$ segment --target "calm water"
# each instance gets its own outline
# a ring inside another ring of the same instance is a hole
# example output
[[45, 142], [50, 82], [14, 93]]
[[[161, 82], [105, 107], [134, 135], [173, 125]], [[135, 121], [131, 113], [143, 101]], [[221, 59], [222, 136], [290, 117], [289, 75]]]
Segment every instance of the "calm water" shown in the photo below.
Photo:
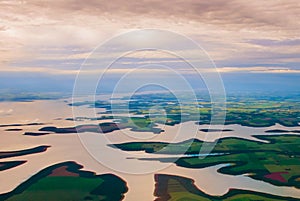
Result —
[[[42, 169], [53, 164], [66, 161], [74, 161], [83, 165], [85, 170], [90, 170], [98, 174], [113, 173], [123, 178], [128, 183], [129, 191], [126, 195], [125, 200], [129, 201], [138, 200], [154, 200], [154, 173], [161, 173], [179, 175], [194, 179], [197, 187], [209, 194], [216, 195], [221, 195], [227, 192], [231, 188], [236, 188], [252, 190], [274, 194], [298, 197], [300, 198], [300, 190], [288, 187], [277, 187], [261, 181], [257, 181], [242, 175], [238, 176], [225, 175], [217, 173], [217, 169], [227, 164], [201, 169], [190, 169], [178, 167], [173, 164], [161, 163], [157, 161], [146, 161], [127, 158], [142, 158], [165, 157], [167, 155], [145, 154], [141, 152], [124, 152], [111, 148], [106, 144], [140, 141], [150, 141], [179, 142], [194, 137], [202, 140], [206, 139], [211, 141], [220, 137], [226, 137], [233, 136], [251, 139], [255, 139], [250, 135], [265, 134], [263, 130], [272, 129], [282, 129], [286, 128], [279, 125], [267, 128], [253, 128], [236, 125], [225, 126], [226, 129], [232, 129], [232, 132], [224, 132], [221, 136], [217, 133], [211, 133], [207, 134], [200, 131], [194, 134], [188, 134], [188, 131], [198, 130], [197, 125], [193, 122], [188, 122], [183, 124], [174, 126], [167, 126], [159, 125], [166, 131], [159, 135], [146, 132], [133, 132], [128, 129], [113, 132], [106, 135], [91, 133], [64, 135], [52, 135], [35, 137], [21, 135], [27, 131], [37, 131], [41, 126], [27, 126], [21, 127], [24, 131], [14, 132], [9, 132], [3, 131], [7, 128], [0, 128], [0, 146], [2, 151], [16, 150], [23, 149], [40, 145], [51, 145], [51, 147], [47, 152], [26, 156], [14, 157], [13, 160], [29, 160], [23, 165], [6, 171], [0, 172], [0, 181], [4, 181], [6, 185], [0, 185], [0, 192], [3, 193], [10, 191], [23, 182]], [[72, 109], [62, 101], [38, 101], [30, 103], [0, 103], [0, 107], [2, 111], [0, 117], [2, 124], [40, 122], [45, 123], [49, 126], [74, 126], [74, 122], [63, 120], [72, 116]], [[199, 128], [208, 128], [202, 124]], [[7, 161], [3, 158], [1, 161]], [[92, 123], [88, 121], [85, 123]]]

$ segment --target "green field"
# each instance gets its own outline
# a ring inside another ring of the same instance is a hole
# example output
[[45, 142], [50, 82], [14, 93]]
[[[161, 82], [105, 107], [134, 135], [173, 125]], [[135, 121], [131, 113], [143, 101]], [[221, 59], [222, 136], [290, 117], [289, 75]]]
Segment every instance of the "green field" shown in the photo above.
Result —
[[[269, 141], [269, 143], [258, 142], [237, 138], [224, 138], [218, 141], [211, 153], [215, 154], [217, 153], [222, 155], [210, 155], [204, 158], [201, 158], [197, 156], [188, 156], [180, 158], [174, 162], [178, 165], [179, 166], [190, 168], [202, 168], [222, 164], [227, 164], [227, 166], [220, 168], [218, 171], [225, 174], [236, 175], [248, 174], [252, 178], [280, 186], [293, 186], [300, 189], [300, 136], [296, 135], [276, 135], [272, 136], [255, 136], [258, 138]], [[203, 144], [203, 142], [199, 140], [190, 140], [185, 142], [177, 143], [147, 142], [139, 142], [119, 144], [114, 144], [115, 147], [125, 151], [144, 151], [148, 153], [171, 154], [180, 154], [187, 150], [185, 154], [198, 154]], [[158, 160], [162, 162], [170, 162], [175, 160], [172, 156], [168, 158], [152, 159], [140, 159], [143, 160]]]
[[0, 195], [0, 200], [13, 201], [83, 201], [87, 200], [94, 201], [119, 201], [123, 199], [124, 195], [127, 191], [126, 182], [120, 178], [112, 174], [96, 175], [94, 173], [80, 170], [83, 167], [73, 162], [66, 162], [64, 163], [57, 164], [47, 168], [38, 173], [9, 193]]
[[205, 201], [263, 201], [295, 201], [300, 199], [297, 199], [289, 197], [284, 197], [267, 194], [258, 192], [243, 190], [234, 189], [230, 189], [229, 192], [224, 195], [220, 196], [212, 196], [207, 194], [200, 190], [194, 185], [194, 181], [192, 179], [171, 175], [167, 175], [159, 174], [155, 176], [156, 183], [155, 194], [158, 198], [154, 201], [200, 201], [198, 200]]
[[[75, 107], [85, 106], [99, 108], [105, 108], [106, 112], [102, 113], [99, 117], [90, 120], [97, 120], [105, 118], [112, 118], [112, 113], [124, 113], [128, 112], [134, 115], [143, 115], [146, 117], [133, 117], [135, 118], [114, 116], [115, 119], [120, 119], [124, 122], [131, 122], [130, 127], [137, 131], [151, 131], [149, 125], [153, 125], [156, 123], [160, 123], [168, 125], [173, 125], [188, 121], [195, 121], [201, 124], [210, 124], [211, 118], [212, 104], [209, 96], [199, 95], [198, 101], [190, 97], [182, 95], [180, 103], [172, 94], [164, 93], [166, 94], [150, 94], [134, 95], [131, 97], [126, 97], [120, 98], [119, 102], [114, 103], [99, 100], [94, 102], [79, 102], [68, 105]], [[222, 115], [226, 112], [225, 124], [237, 124], [252, 127], [266, 127], [274, 125], [277, 123], [289, 127], [298, 126], [300, 121], [300, 105], [298, 96], [279, 96], [275, 94], [267, 96], [264, 94], [243, 96], [243, 95], [233, 94], [235, 95], [227, 95], [226, 108], [218, 108], [215, 112], [215, 116]], [[150, 113], [152, 107], [156, 108], [154, 114]]]

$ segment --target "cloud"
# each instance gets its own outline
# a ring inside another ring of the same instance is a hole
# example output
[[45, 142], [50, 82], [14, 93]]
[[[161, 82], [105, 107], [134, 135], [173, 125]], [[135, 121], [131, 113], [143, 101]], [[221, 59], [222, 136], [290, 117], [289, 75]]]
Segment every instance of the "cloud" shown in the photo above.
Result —
[[[125, 66], [121, 68], [110, 68], [106, 69], [102, 68], [85, 68], [78, 70], [53, 69], [48, 69], [41, 67], [24, 67], [6, 68], [0, 69], [0, 73], [13, 73], [17, 72], [34, 74], [37, 73], [47, 74], [59, 76], [69, 75], [74, 76], [78, 74], [83, 74], [87, 76], [97, 76], [104, 73], [110, 75], [116, 74], [121, 75], [131, 72], [135, 74], [146, 75], [146, 76], [153, 75], [165, 75], [167, 76], [175, 72], [176, 72], [182, 75], [197, 75], [197, 72], [191, 68], [181, 68], [179, 67], [175, 68], [171, 68], [159, 66], [148, 65], [148, 63], [144, 63], [139, 67], [131, 67]], [[203, 67], [198, 69], [200, 73], [279, 73], [283, 74], [289, 73], [296, 74], [300, 73], [300, 69], [293, 69], [285, 67], [275, 66], [274, 67], [268, 66], [255, 66], [245, 67], [242, 66], [238, 67], [229, 67], [207, 68]]]
[[225, 73], [240, 72], [257, 73], [300, 73], [300, 70], [295, 69], [291, 69], [284, 67], [269, 67], [259, 66], [255, 66], [253, 67], [226, 67], [218, 68], [217, 71], [221, 73]]
[[[269, 25], [278, 26], [286, 26], [290, 24], [298, 24], [298, 23], [295, 17], [299, 16], [299, 2], [295, 0], [263, 1], [256, 0], [250, 2], [246, 0], [217, 0], [205, 1], [183, 0], [173, 0], [172, 3], [160, 0], [140, 0], [142, 1], [129, 0], [125, 2], [121, 0], [108, 1], [90, 0], [83, 1], [79, 0], [64, 0], [50, 1], [33, 0], [29, 1], [17, 1], [13, 5], [9, 4], [3, 4], [9, 6], [27, 6], [25, 13], [30, 11], [39, 9], [46, 10], [48, 15], [52, 12], [55, 12], [52, 18], [57, 20], [69, 15], [84, 15], [105, 16], [110, 20], [121, 20], [117, 17], [135, 17], [136, 22], [140, 20], [136, 17], [167, 18], [172, 18], [178, 22], [182, 19], [187, 20], [194, 20], [198, 22], [213, 23], [227, 25], [241, 24], [249, 26], [252, 24], [259, 26]], [[284, 18], [280, 18], [279, 16], [284, 16]]]
[[[54, 1], [34, 0], [27, 1], [19, 0], [12, 1], [0, 0], [0, 18], [2, 23], [0, 27], [0, 69], [12, 67], [13, 71], [17, 73], [19, 68], [15, 68], [14, 63], [25, 63], [24, 68], [21, 72], [29, 68], [26, 63], [41, 60], [53, 60], [53, 72], [58, 72], [58, 66], [54, 66], [60, 60], [66, 60], [60, 63], [73, 63], [77, 59], [84, 59], [92, 49], [113, 35], [132, 29], [151, 28], [165, 29], [183, 34], [197, 41], [209, 54], [219, 66], [278, 65], [293, 68], [300, 64], [298, 56], [300, 51], [300, 20], [300, 5], [298, 0], [288, 0], [266, 1], [256, 0], [252, 1], [240, 0], [216, 0], [206, 1], [184, 0], [173, 0], [172, 3], [160, 0], [142, 1], [129, 0], [125, 2], [120, 0], [109, 1], [91, 0], [58, 0]], [[47, 65], [36, 64], [35, 71], [48, 71], [49, 61]], [[69, 70], [72, 75], [74, 68], [70, 69], [68, 65], [59, 65], [60, 71], [65, 73]], [[81, 49], [81, 52], [73, 52], [77, 49]], [[109, 52], [114, 55], [117, 52]], [[46, 70], [41, 69], [47, 67]]]
[[249, 40], [250, 45], [251, 44], [254, 44], [262, 46], [268, 46], [266, 47], [270, 46], [274, 47], [279, 46], [299, 46], [300, 44], [300, 39], [294, 39], [278, 40], [261, 39], [252, 39], [254, 40]]
[[93, 75], [102, 73], [115, 74], [123, 74], [125, 73], [133, 70], [135, 74], [136, 73], [145, 74], [150, 73], [154, 74], [161, 73], [168, 73], [169, 71], [165, 69], [157, 68], [117, 68], [109, 69], [99, 68], [75, 70], [55, 69], [49, 69], [42, 67], [12, 67], [8, 68], [4, 68], [0, 69], [0, 73], [13, 73], [17, 72], [22, 73], [39, 73], [57, 75], [59, 76], [64, 75], [76, 75], [79, 73]]
[[13, 109], [10, 109], [6, 110], [0, 110], [0, 117], [3, 117], [8, 116], [12, 114], [14, 110]]

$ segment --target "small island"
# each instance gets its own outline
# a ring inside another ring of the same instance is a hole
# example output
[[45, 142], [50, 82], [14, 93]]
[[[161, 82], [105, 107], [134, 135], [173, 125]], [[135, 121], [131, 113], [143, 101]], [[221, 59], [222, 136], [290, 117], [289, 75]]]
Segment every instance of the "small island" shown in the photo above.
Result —
[[23, 129], [16, 128], [12, 128], [10, 129], [6, 129], [3, 131], [13, 131], [11, 132], [18, 131], [22, 131]]
[[16, 167], [25, 163], [27, 162], [25, 161], [9, 161], [7, 162], [0, 162], [0, 171], [2, 171], [10, 169]]
[[230, 132], [234, 130], [230, 129], [199, 129], [199, 131], [206, 132]]
[[28, 149], [21, 150], [15, 151], [8, 151], [0, 152], [0, 159], [4, 158], [8, 158], [12, 157], [28, 155], [33, 154], [44, 152], [51, 146], [47, 146], [43, 145], [45, 146], [40, 146]]
[[274, 129], [272, 130], [268, 130], [264, 132], [269, 133], [299, 133], [300, 135], [300, 130], [286, 130], [278, 129]]
[[44, 123], [29, 123], [27, 124], [4, 124], [0, 125], [0, 127], [16, 127], [27, 126], [31, 126], [44, 125]]

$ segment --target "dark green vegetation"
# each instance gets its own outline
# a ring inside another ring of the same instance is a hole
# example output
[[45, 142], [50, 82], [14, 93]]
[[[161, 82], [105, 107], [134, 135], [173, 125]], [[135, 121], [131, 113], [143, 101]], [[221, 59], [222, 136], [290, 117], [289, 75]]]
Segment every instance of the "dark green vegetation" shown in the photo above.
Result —
[[200, 190], [194, 185], [194, 181], [192, 179], [176, 176], [159, 174], [154, 176], [156, 182], [154, 195], [158, 198], [154, 201], [200, 201], [198, 200], [205, 201], [256, 201], [260, 200], [269, 201], [293, 201], [300, 200], [295, 198], [277, 196], [264, 193], [257, 192], [245, 190], [231, 189], [225, 195], [219, 196], [211, 196], [205, 193]]
[[5, 151], [0, 152], [0, 159], [5, 158], [13, 157], [17, 156], [21, 156], [33, 154], [44, 152], [51, 146], [39, 146], [37, 147], [23, 150], [13, 151]]
[[[150, 124], [149, 122], [151, 119], [151, 124], [160, 123], [168, 125], [173, 125], [188, 121], [195, 121], [201, 124], [210, 124], [211, 116], [211, 109], [212, 105], [208, 96], [201, 96], [196, 100], [191, 99], [190, 97], [183, 94], [180, 98], [182, 100], [180, 104], [174, 95], [165, 93], [159, 93], [155, 94], [138, 94], [131, 97], [126, 97], [119, 99], [116, 103], [107, 101], [85, 102], [79, 102], [68, 105], [73, 106], [85, 106], [99, 108], [105, 108], [106, 112], [100, 117], [94, 118], [93, 120], [103, 119], [106, 114], [108, 118], [112, 118], [112, 113], [123, 113], [128, 111], [130, 114], [137, 115], [141, 115], [144, 117], [134, 117], [135, 121], [144, 122], [143, 124]], [[298, 96], [283, 96], [271, 95], [267, 96], [263, 95], [227, 95], [227, 104], [225, 124], [237, 124], [252, 127], [266, 127], [274, 125], [278, 123], [285, 126], [298, 126], [300, 119], [300, 104]], [[119, 119], [123, 122], [130, 122], [131, 117], [121, 117], [115, 116], [114, 118]], [[150, 112], [151, 108], [156, 108], [155, 112]], [[216, 112], [215, 114], [220, 115], [221, 113]], [[222, 112], [222, 107], [218, 109]]]
[[5, 101], [24, 102], [32, 102], [36, 100], [54, 100], [62, 98], [67, 98], [66, 93], [29, 93], [19, 92], [13, 93], [1, 92], [0, 95], [0, 102]]
[[[108, 133], [113, 131], [127, 128], [131, 128], [132, 131], [139, 131], [143, 132], [147, 131], [159, 134], [162, 130], [158, 128], [155, 128], [156, 125], [151, 124], [151, 123], [150, 119], [149, 121], [142, 120], [138, 118], [137, 119], [133, 118], [131, 122], [121, 122], [117, 123], [109, 122], [101, 123], [97, 125], [93, 124], [80, 125], [75, 127], [60, 128], [54, 127], [44, 127], [38, 130], [41, 131], [52, 132], [61, 134], [72, 133], [82, 133], [86, 132], [103, 133]], [[46, 135], [51, 133], [40, 133], [28, 132], [23, 135], [31, 135], [33, 136]]]
[[[0, 159], [6, 158], [10, 158], [12, 157], [29, 155], [39, 153], [45, 152], [50, 146], [39, 146], [37, 147], [23, 150], [13, 151], [4, 151], [0, 152]], [[0, 162], [0, 171], [2, 171], [13, 168], [20, 165], [24, 164], [27, 161], [3, 161], [5, 162]]]
[[0, 125], [0, 127], [14, 127], [29, 126], [44, 125], [44, 123], [30, 123], [26, 124], [6, 124]]
[[7, 129], [4, 131], [22, 131], [24, 129], [20, 129], [15, 128], [11, 129]]
[[106, 133], [121, 129], [122, 127], [120, 129], [116, 123], [102, 123], [98, 125], [81, 125], [74, 127], [61, 128], [53, 127], [44, 127], [38, 130], [40, 131], [44, 131], [58, 133], [78, 133], [89, 132], [102, 133]]
[[156, 124], [150, 119], [146, 117], [145, 118], [139, 117], [132, 117], [130, 118], [120, 118], [120, 122], [119, 125], [123, 125], [124, 127], [131, 128], [132, 131], [145, 132], [152, 132], [156, 134], [159, 134], [165, 130], [163, 130], [161, 129], [156, 127]]
[[93, 117], [95, 118], [84, 117], [68, 118], [64, 119], [66, 120], [69, 121], [82, 121], [86, 120], [95, 121], [100, 120], [113, 119], [113, 116], [103, 116], [99, 117]]
[[13, 201], [64, 201], [101, 201], [119, 201], [123, 199], [124, 195], [127, 191], [126, 183], [120, 178], [112, 174], [96, 175], [94, 173], [80, 170], [83, 167], [73, 162], [65, 162], [63, 163], [57, 164], [47, 168], [38, 173], [12, 191], [8, 193], [0, 195], [0, 200]]
[[[224, 138], [219, 140], [211, 153], [226, 153], [222, 155], [210, 155], [203, 159], [196, 156], [190, 156], [179, 158], [175, 163], [179, 166], [190, 168], [203, 168], [220, 164], [230, 164], [219, 169], [218, 171], [225, 174], [236, 175], [248, 174], [249, 177], [276, 185], [283, 186], [293, 186], [300, 189], [300, 136], [296, 135], [276, 135], [274, 136], [254, 136], [257, 138], [268, 141], [269, 143], [258, 142], [237, 138]], [[178, 143], [146, 142], [127, 143], [113, 145], [121, 150], [130, 151], [144, 151], [148, 153], [171, 154], [178, 154], [186, 150], [186, 154], [198, 154], [203, 144], [203, 142], [196, 139]], [[162, 162], [169, 162], [174, 161], [173, 158], [163, 158], [159, 159], [141, 159], [144, 160], [159, 160]]]
[[26, 161], [11, 161], [7, 162], [0, 162], [0, 171], [2, 171], [13, 168], [20, 165], [24, 164]]
[[31, 136], [39, 136], [51, 134], [47, 132], [25, 132], [24, 135]]
[[[227, 102], [226, 115], [225, 125], [238, 124], [243, 126], [256, 127], [268, 127], [276, 124], [277, 123], [287, 127], [298, 126], [300, 119], [300, 106], [299, 102], [293, 101], [288, 101], [266, 100], [259, 100], [247, 98], [245, 99], [234, 99], [229, 97]], [[201, 116], [199, 123], [200, 125], [205, 124], [209, 124], [211, 115], [210, 114], [210, 108], [206, 106], [206, 104], [201, 103], [204, 107], [199, 109]]]
[[286, 126], [298, 126], [300, 119], [300, 111], [299, 94], [291, 95], [283, 95], [281, 96], [277, 94], [265, 94], [267, 93], [258, 94], [252, 93], [254, 94], [235, 95], [235, 94], [227, 96], [227, 109], [226, 124], [238, 124], [246, 126], [259, 127], [265, 127], [274, 125], [276, 123]]
[[267, 133], [300, 133], [300, 130], [286, 130], [276, 129], [272, 129], [274, 130], [270, 130], [264, 131]]
[[200, 129], [200, 131], [205, 132], [229, 132], [234, 130], [231, 129]]

